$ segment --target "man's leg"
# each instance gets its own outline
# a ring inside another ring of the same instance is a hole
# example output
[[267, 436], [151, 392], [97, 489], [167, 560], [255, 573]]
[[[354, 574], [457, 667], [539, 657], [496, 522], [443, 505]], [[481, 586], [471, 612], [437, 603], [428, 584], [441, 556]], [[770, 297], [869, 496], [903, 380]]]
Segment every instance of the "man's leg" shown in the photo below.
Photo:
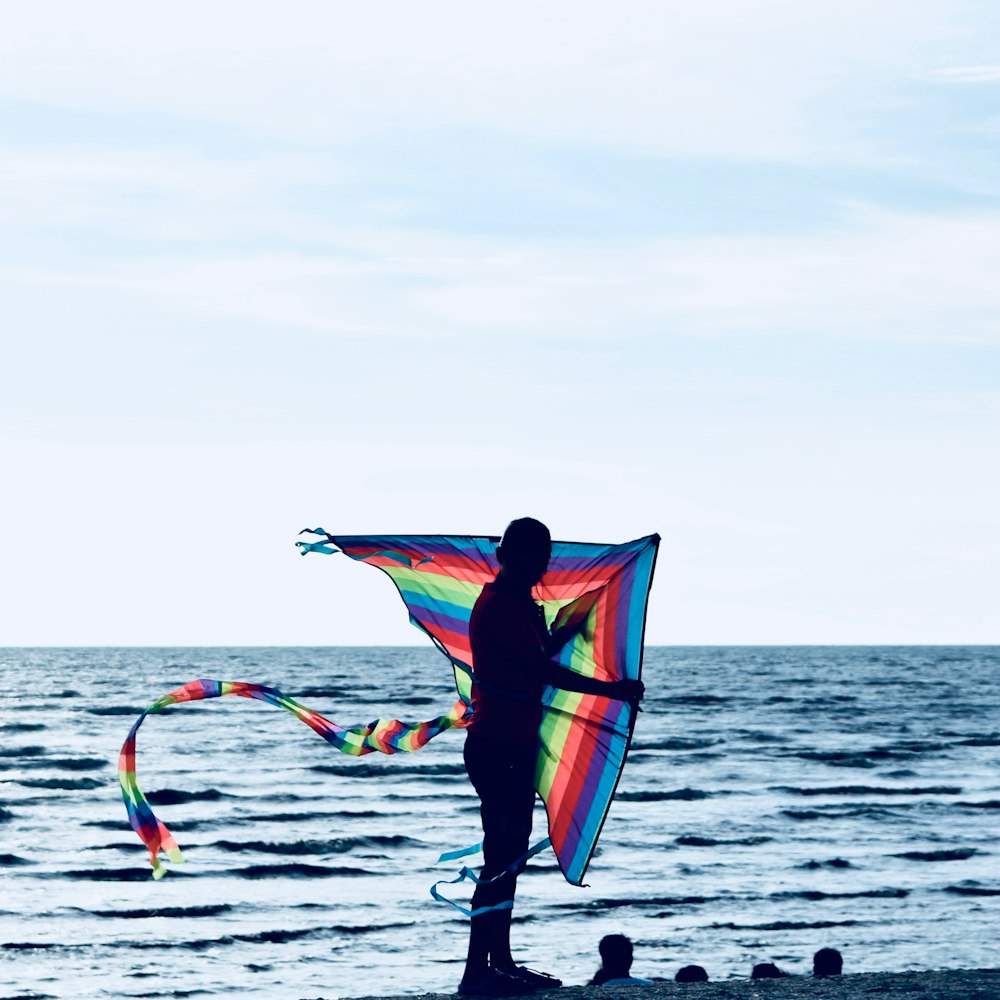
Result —
[[512, 907], [519, 870], [504, 872], [527, 853], [534, 797], [533, 778], [534, 755], [528, 749], [490, 741], [479, 741], [471, 734], [467, 737], [465, 759], [470, 778], [481, 800], [484, 864], [480, 875], [481, 881], [473, 894], [472, 908], [493, 907], [509, 901], [510, 906], [471, 918], [469, 949], [463, 982], [470, 983], [484, 977], [491, 967], [506, 971], [514, 969], [509, 940]]

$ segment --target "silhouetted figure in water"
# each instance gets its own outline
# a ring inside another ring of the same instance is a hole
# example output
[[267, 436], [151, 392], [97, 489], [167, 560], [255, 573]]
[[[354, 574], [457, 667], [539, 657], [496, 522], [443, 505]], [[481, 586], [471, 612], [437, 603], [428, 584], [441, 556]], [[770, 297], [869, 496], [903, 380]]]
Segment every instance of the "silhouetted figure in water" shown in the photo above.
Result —
[[709, 980], [708, 974], [704, 968], [698, 965], [689, 965], [681, 968], [677, 973], [675, 977], [675, 982], [682, 983], [705, 982]]
[[813, 975], [817, 977], [838, 976], [842, 973], [843, 961], [842, 954], [835, 948], [823, 947], [816, 952], [813, 959]]
[[789, 975], [772, 963], [758, 963], [752, 968], [751, 979], [772, 979], [785, 978]]
[[635, 703], [642, 698], [643, 684], [635, 680], [603, 682], [567, 670], [549, 660], [577, 631], [568, 627], [549, 634], [541, 607], [533, 603], [532, 590], [544, 574], [551, 556], [551, 539], [547, 527], [531, 517], [511, 521], [496, 552], [500, 568], [495, 580], [485, 586], [471, 613], [469, 632], [475, 672], [472, 700], [473, 715], [465, 742], [465, 765], [481, 802], [484, 864], [472, 900], [472, 909], [492, 908], [471, 919], [468, 957], [459, 993], [479, 995], [510, 995], [562, 984], [553, 977], [516, 966], [510, 952], [510, 928], [517, 875], [523, 870], [530, 837], [535, 792], [534, 769], [542, 711], [541, 699], [546, 685]]
[[606, 985], [610, 986], [629, 985], [652, 985], [652, 980], [634, 977], [630, 973], [633, 957], [633, 945], [629, 938], [620, 934], [606, 935], [599, 943], [599, 948], [602, 964], [591, 981], [590, 985]]

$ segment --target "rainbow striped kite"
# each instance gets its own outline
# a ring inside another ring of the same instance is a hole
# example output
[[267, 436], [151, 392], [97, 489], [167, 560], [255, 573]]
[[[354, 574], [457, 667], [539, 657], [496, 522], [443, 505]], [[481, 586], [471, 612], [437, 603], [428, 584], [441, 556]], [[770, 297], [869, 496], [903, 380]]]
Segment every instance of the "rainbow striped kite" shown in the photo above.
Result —
[[[174, 861], [183, 860], [172, 835], [152, 811], [135, 778], [135, 737], [145, 717], [177, 702], [231, 694], [258, 699], [290, 711], [345, 754], [417, 750], [445, 729], [466, 727], [470, 721], [474, 666], [468, 631], [471, 610], [483, 586], [494, 578], [499, 568], [495, 553], [500, 538], [480, 536], [336, 536], [319, 529], [306, 529], [319, 540], [297, 542], [301, 552], [340, 553], [383, 570], [394, 581], [416, 627], [425, 632], [452, 663], [459, 699], [447, 714], [429, 722], [411, 723], [383, 719], [346, 730], [274, 689], [242, 682], [194, 681], [154, 702], [136, 721], [121, 751], [119, 774], [130, 823], [149, 849], [155, 877], [161, 876], [160, 850]], [[554, 541], [548, 570], [533, 591], [551, 628], [582, 621], [580, 632], [557, 654], [556, 661], [574, 671], [603, 680], [640, 678], [645, 612], [660, 536], [652, 535], [619, 545]], [[534, 783], [546, 807], [551, 842], [562, 872], [570, 883], [581, 885], [623, 768], [636, 713], [628, 704], [595, 696], [549, 688], [545, 694]]]

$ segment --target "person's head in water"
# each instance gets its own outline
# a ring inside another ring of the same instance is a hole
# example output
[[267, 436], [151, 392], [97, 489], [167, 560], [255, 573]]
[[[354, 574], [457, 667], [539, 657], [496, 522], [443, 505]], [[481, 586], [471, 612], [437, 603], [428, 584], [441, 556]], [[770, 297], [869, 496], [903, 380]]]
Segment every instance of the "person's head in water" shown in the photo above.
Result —
[[675, 982], [682, 983], [706, 982], [710, 979], [705, 969], [698, 965], [689, 965], [681, 968], [675, 975]]
[[530, 589], [541, 580], [548, 565], [551, 555], [551, 538], [549, 530], [544, 524], [533, 518], [525, 517], [513, 520], [508, 526], [496, 551], [500, 567], [500, 575], [505, 582], [515, 586]]
[[599, 951], [602, 962], [602, 968], [608, 979], [624, 979], [629, 977], [633, 958], [633, 945], [629, 938], [621, 934], [614, 934], [603, 937], [599, 944]]
[[825, 947], [816, 952], [813, 959], [813, 975], [819, 977], [841, 975], [843, 963], [842, 955], [837, 949]]
[[751, 979], [774, 979], [787, 977], [787, 974], [772, 963], [759, 963], [754, 965], [751, 974]]

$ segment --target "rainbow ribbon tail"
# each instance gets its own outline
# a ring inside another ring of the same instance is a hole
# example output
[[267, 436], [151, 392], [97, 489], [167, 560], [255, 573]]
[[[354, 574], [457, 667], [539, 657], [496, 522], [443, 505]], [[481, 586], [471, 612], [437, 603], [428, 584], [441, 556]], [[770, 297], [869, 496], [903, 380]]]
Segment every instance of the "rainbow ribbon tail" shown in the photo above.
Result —
[[136, 743], [137, 733], [145, 718], [176, 704], [231, 695], [256, 700], [288, 711], [342, 753], [357, 757], [373, 752], [389, 754], [419, 750], [431, 739], [450, 729], [467, 727], [471, 718], [470, 706], [461, 696], [446, 715], [424, 722], [410, 723], [392, 719], [378, 719], [368, 725], [345, 728], [273, 688], [247, 682], [202, 679], [189, 682], [153, 702], [134, 723], [122, 747], [119, 758], [119, 780], [130, 825], [148, 849], [154, 879], [161, 879], [166, 873], [161, 854], [174, 864], [184, 863], [184, 857], [170, 830], [154, 813], [136, 778]]

